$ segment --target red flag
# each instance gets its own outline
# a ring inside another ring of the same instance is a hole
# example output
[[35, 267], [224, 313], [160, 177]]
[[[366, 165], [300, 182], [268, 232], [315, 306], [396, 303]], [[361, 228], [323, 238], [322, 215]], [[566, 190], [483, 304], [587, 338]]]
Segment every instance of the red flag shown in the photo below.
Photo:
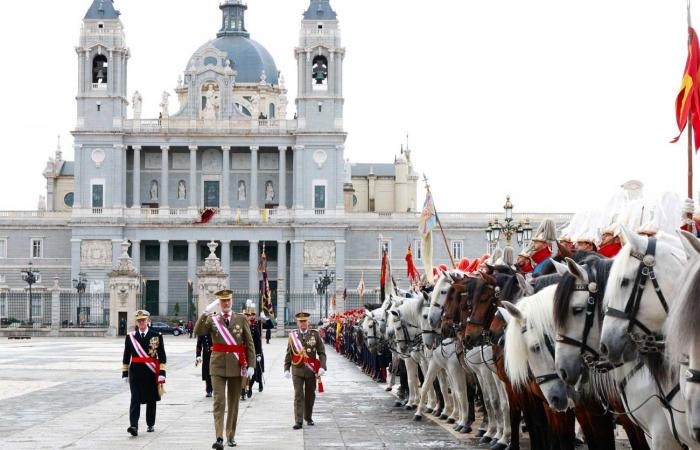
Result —
[[680, 90], [676, 100], [676, 119], [680, 134], [670, 142], [674, 143], [678, 141], [683, 131], [685, 130], [689, 117], [695, 137], [694, 147], [696, 151], [700, 148], [700, 92], [698, 89], [698, 74], [700, 67], [700, 45], [698, 41], [698, 36], [693, 28], [689, 26], [688, 56]]
[[385, 249], [383, 252], [381, 266], [380, 285], [380, 289], [381, 301], [384, 301], [386, 293], [385, 291], [387, 271], [387, 252]]
[[419, 284], [420, 278], [420, 274], [416, 268], [413, 262], [410, 242], [408, 245], [407, 252], [405, 258], [407, 265], [407, 273], [408, 279], [411, 284]]

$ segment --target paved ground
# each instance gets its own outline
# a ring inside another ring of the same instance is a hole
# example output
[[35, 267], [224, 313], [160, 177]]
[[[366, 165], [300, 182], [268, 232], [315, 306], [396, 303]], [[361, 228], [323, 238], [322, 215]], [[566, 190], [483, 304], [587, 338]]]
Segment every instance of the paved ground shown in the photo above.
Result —
[[[115, 449], [132, 448], [155, 449], [209, 449], [214, 438], [210, 399], [205, 397], [199, 369], [193, 366], [195, 342], [185, 337], [168, 336], [165, 343], [168, 356], [168, 393], [159, 404], [155, 433], [142, 433], [136, 438], [127, 435], [129, 394], [128, 386], [121, 382], [121, 355], [124, 340], [92, 338], [33, 339], [29, 341], [1, 341], [0, 349], [0, 448], [19, 449], [53, 448], [60, 449]], [[329, 372], [324, 379], [326, 392], [318, 395], [314, 417], [318, 425], [297, 432], [291, 429], [293, 418], [291, 382], [281, 376], [286, 339], [274, 339], [265, 349], [267, 372], [265, 389], [241, 405], [236, 439], [240, 448], [276, 449], [399, 448], [405, 449], [474, 448], [431, 421], [417, 423], [410, 421], [412, 413], [392, 407], [394, 397], [368, 378], [355, 366], [330, 350], [328, 364]]]

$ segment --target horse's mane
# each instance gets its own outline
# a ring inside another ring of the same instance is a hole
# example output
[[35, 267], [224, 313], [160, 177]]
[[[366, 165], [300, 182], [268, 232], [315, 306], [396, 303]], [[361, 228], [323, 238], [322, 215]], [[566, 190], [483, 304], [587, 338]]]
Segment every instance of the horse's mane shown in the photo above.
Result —
[[[548, 335], [551, 339], [554, 334], [554, 324], [552, 314], [552, 306], [555, 287], [551, 286], [531, 296], [523, 298], [517, 306], [524, 316], [528, 333], [535, 333], [543, 351], [547, 351], [544, 336]], [[527, 345], [522, 333], [522, 325], [514, 317], [506, 327], [505, 342], [505, 368], [514, 386], [521, 388], [528, 384], [530, 377]]]
[[503, 265], [499, 265], [493, 266], [493, 270], [492, 271], [494, 275], [504, 274], [507, 275], [514, 275], [515, 271], [510, 267], [504, 264]]
[[[519, 293], [520, 289], [516, 276], [511, 276], [513, 277], [508, 277], [504, 284], [501, 288], [501, 299], [514, 303], [516, 300], [515, 295]], [[500, 281], [506, 277], [504, 275], [501, 279], [497, 278], [499, 281], [499, 287], [500, 285]]]
[[[561, 328], [565, 326], [569, 314], [570, 302], [577, 279], [573, 275], [567, 273], [562, 276], [554, 295], [553, 314], [554, 322], [557, 328]], [[593, 257], [588, 257], [582, 261], [583, 266], [587, 273], [589, 282], [595, 282], [598, 286], [598, 291], [602, 293], [605, 289], [610, 272], [613, 260], [612, 259]], [[597, 306], [599, 314], [602, 310], [602, 301]]]
[[687, 353], [689, 343], [700, 341], [700, 328], [698, 324], [700, 320], [700, 286], [700, 258], [696, 258], [686, 269], [681, 279], [685, 280], [679, 288], [677, 299], [671, 306], [666, 326], [668, 350], [672, 361], [677, 362], [685, 358], [683, 354]]

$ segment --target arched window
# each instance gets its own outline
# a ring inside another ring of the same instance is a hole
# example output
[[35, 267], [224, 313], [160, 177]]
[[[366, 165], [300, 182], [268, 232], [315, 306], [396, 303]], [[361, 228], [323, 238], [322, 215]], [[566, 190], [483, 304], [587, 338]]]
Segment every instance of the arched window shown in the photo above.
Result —
[[108, 58], [104, 55], [97, 55], [93, 60], [92, 72], [93, 74], [93, 84], [106, 84], [108, 80]]
[[275, 109], [275, 104], [271, 103], [269, 106], [269, 111], [268, 118], [270, 119], [274, 119], [275, 117], [276, 107]]
[[327, 59], [323, 56], [316, 56], [313, 61], [312, 69], [313, 85], [316, 86], [327, 86], [328, 76], [328, 64]]

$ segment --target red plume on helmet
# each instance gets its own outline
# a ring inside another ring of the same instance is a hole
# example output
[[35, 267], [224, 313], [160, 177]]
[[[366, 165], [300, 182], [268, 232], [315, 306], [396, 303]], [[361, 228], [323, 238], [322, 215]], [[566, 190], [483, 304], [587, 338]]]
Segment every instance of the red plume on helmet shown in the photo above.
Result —
[[468, 267], [469, 267], [470, 263], [469, 259], [465, 258], [464, 258], [459, 262], [458, 267], [458, 269], [463, 272], [466, 272]]

